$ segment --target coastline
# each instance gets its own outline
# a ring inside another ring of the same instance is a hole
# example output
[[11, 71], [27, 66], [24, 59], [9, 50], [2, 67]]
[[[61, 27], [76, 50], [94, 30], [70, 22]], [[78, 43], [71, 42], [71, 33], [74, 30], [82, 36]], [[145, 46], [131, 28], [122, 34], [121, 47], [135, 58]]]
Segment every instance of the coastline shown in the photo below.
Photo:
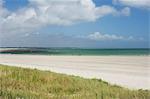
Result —
[[51, 71], [59, 73], [63, 73], [65, 74], [79, 76], [87, 78], [94, 78], [101, 79], [107, 81], [112, 84], [116, 84], [124, 87], [136, 89], [150, 89], [150, 84], [149, 86], [150, 78], [149, 80], [150, 72], [150, 68], [148, 62], [150, 58], [149, 54], [148, 56], [125, 56], [121, 55], [113, 56], [74, 56], [62, 55], [58, 56], [52, 55], [49, 56], [45, 55], [22, 55], [16, 54], [18, 55], [12, 54], [0, 54], [0, 64], [15, 66], [17, 66], [27, 68], [35, 68], [37, 69]]

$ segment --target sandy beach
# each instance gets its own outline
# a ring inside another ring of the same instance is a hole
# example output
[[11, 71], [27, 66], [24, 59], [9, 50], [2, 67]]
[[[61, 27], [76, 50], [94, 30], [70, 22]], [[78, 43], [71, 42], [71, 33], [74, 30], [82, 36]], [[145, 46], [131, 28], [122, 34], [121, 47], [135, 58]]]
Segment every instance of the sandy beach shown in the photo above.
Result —
[[150, 56], [56, 56], [36, 55], [22, 55], [0, 54], [0, 64], [10, 65], [28, 68], [36, 68], [42, 70], [49, 70], [55, 72], [61, 73], [89, 78], [93, 78], [102, 79], [112, 84], [116, 84], [124, 87], [136, 89], [141, 89], [139, 88], [146, 89], [150, 89], [150, 84], [149, 86], [150, 80], [150, 64], [147, 62], [150, 60]]

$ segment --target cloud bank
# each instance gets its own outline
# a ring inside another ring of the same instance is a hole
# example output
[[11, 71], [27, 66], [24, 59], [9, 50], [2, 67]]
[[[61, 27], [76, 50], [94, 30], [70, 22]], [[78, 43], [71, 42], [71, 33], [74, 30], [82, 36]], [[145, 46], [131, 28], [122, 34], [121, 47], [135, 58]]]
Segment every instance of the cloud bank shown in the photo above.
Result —
[[113, 15], [118, 16], [122, 15], [126, 16], [130, 15], [130, 8], [126, 7], [125, 8], [118, 11], [114, 7], [106, 5], [104, 5], [97, 7], [96, 6], [92, 0], [28, 0], [29, 2], [28, 6], [25, 7], [17, 10], [18, 11], [12, 12], [8, 11], [3, 5], [4, 4], [4, 0], [0, 0], [0, 33], [3, 33], [3, 35], [6, 33], [13, 33], [11, 34], [20, 33], [33, 32], [33, 31], [41, 28], [45, 26], [52, 25], [60, 25], [65, 26], [74, 24], [82, 22], [93, 22], [107, 15]]
[[108, 41], [112, 40], [110, 41], [115, 40], [128, 41], [138, 41], [136, 40], [141, 41], [143, 41], [143, 38], [139, 37], [141, 38], [134, 38], [133, 36], [129, 36], [127, 37], [113, 34], [106, 34], [98, 32], [95, 32], [88, 35], [84, 36], [79, 36], [79, 38], [83, 38], [92, 40], [97, 41]]
[[140, 8], [149, 9], [150, 11], [150, 0], [113, 0], [114, 3], [121, 3], [121, 4], [133, 7]]

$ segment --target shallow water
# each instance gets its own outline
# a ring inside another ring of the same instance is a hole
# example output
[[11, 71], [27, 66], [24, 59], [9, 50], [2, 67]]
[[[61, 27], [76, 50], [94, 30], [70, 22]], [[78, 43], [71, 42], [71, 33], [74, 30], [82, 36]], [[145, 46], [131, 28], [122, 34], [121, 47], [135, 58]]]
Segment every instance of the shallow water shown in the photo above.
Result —
[[36, 54], [41, 55], [39, 54], [44, 55], [150, 55], [150, 50], [148, 49], [85, 49], [81, 48], [83, 49], [79, 48], [0, 48], [0, 53], [3, 54]]

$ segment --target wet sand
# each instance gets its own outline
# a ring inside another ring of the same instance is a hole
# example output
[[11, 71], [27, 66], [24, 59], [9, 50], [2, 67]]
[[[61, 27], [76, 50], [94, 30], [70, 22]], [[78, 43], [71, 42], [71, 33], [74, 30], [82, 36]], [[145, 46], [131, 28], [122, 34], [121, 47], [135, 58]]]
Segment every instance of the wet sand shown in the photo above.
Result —
[[125, 87], [133, 89], [150, 89], [150, 66], [149, 62], [150, 60], [150, 56], [56, 56], [36, 55], [22, 55], [0, 54], [0, 64], [4, 64], [6, 65], [23, 67], [28, 68], [36, 68], [42, 70], [49, 70], [54, 72], [61, 73], [89, 78], [93, 78], [102, 79], [112, 84], [116, 84]]

